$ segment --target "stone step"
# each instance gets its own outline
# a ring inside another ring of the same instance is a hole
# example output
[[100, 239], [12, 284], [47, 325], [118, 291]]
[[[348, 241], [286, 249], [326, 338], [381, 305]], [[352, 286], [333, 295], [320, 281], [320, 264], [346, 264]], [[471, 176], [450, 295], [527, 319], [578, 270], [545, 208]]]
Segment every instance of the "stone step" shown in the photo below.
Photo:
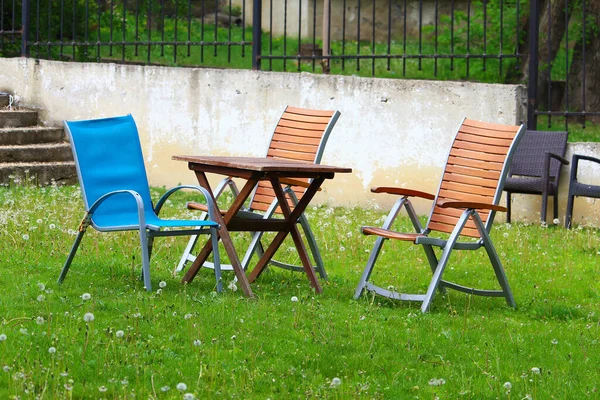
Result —
[[21, 145], [34, 144], [49, 143], [64, 142], [66, 139], [63, 128], [51, 127], [20, 127], [18, 128], [0, 128], [0, 146], [11, 145]]
[[0, 164], [0, 184], [5, 185], [29, 183], [39, 185], [45, 185], [54, 183], [59, 184], [73, 184], [77, 183], [77, 174], [74, 162], [51, 162], [47, 163], [8, 163]]
[[73, 161], [73, 158], [71, 148], [69, 143], [63, 142], [64, 143], [41, 144], [37, 144], [10, 146], [0, 146], [0, 163], [45, 162]]
[[0, 128], [13, 127], [27, 127], [36, 126], [38, 122], [38, 111], [27, 110], [21, 109], [23, 110], [0, 110]]

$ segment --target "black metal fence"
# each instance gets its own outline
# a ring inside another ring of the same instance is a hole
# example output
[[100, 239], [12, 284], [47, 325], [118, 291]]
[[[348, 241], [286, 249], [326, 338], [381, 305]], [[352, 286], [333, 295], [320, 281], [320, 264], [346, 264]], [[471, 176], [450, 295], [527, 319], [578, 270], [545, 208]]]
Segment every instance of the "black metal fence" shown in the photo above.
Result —
[[600, 11], [596, 1], [586, 0], [320, 0], [0, 0], [0, 56], [17, 55], [48, 59], [190, 66], [249, 68], [277, 71], [308, 71], [323, 73], [402, 78], [465, 80], [500, 83], [538, 82], [528, 85], [528, 126], [535, 129], [539, 115], [548, 125], [567, 124], [575, 118], [585, 126], [587, 120], [600, 118], [600, 76], [591, 65], [600, 53], [598, 33]]

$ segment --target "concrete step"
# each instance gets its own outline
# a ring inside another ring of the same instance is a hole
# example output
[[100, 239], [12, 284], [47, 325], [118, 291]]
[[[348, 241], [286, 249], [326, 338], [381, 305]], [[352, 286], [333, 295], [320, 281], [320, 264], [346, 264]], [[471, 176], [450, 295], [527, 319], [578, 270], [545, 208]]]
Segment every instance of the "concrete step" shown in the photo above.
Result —
[[51, 162], [47, 163], [8, 163], [0, 164], [0, 184], [5, 185], [29, 183], [39, 185], [46, 185], [54, 182], [57, 184], [73, 184], [77, 183], [77, 174], [74, 162]]
[[64, 142], [66, 139], [63, 128], [51, 127], [20, 127], [18, 128], [0, 128], [0, 146], [11, 145], [21, 145], [34, 144], [51, 143]]
[[36, 144], [9, 146], [0, 146], [0, 163], [47, 162], [72, 161], [73, 159], [70, 143], [64, 142], [63, 143], [41, 144]]
[[27, 127], [36, 126], [38, 122], [38, 112], [30, 110], [8, 110], [0, 110], [0, 128], [13, 127]]

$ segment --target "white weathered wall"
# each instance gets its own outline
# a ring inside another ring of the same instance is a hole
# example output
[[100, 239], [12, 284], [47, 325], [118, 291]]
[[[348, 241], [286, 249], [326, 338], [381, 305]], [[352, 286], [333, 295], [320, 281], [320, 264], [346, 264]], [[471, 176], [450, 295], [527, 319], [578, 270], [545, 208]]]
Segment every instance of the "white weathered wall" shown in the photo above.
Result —
[[[341, 116], [331, 135], [322, 163], [354, 168], [352, 174], [340, 174], [326, 184], [316, 199], [338, 205], [392, 204], [393, 196], [373, 195], [368, 188], [378, 185], [395, 185], [435, 192], [454, 133], [464, 117], [514, 125], [522, 117], [523, 91], [520, 86], [453, 82], [381, 79], [289, 73], [277, 73], [236, 70], [198, 69], [87, 63], [70, 63], [0, 58], [0, 91], [11, 92], [21, 98], [21, 105], [41, 109], [41, 119], [52, 126], [64, 119], [87, 119], [131, 113], [137, 120], [151, 184], [171, 186], [180, 183], [195, 183], [195, 178], [184, 163], [170, 160], [173, 154], [246, 155], [264, 156], [274, 126], [285, 105], [340, 110]], [[430, 205], [426, 202], [416, 205], [419, 212], [428, 213]]]

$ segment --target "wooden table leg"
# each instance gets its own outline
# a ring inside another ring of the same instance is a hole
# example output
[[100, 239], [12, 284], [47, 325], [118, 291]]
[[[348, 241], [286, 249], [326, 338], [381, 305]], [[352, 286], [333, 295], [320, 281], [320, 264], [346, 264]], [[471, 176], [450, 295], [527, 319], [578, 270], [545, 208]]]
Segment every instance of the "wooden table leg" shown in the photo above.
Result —
[[283, 242], [288, 233], [291, 233], [295, 245], [299, 255], [306, 274], [312, 286], [318, 294], [322, 293], [322, 289], [313, 269], [307, 252], [299, 231], [296, 226], [296, 222], [309, 203], [317, 192], [324, 179], [319, 177], [314, 179], [309, 187], [302, 197], [299, 203], [295, 206], [293, 212], [290, 209], [278, 178], [269, 179], [272, 185], [284, 217], [288, 223], [285, 229], [277, 234], [275, 238], [264, 253], [259, 262], [250, 274], [249, 281], [252, 282], [263, 272], [269, 262]]
[[[229, 232], [226, 227], [228, 222], [235, 216], [255, 186], [257, 181], [253, 180], [248, 180], [234, 201], [227, 213], [222, 217], [215, 198], [212, 194], [212, 190], [204, 172], [196, 171], [197, 178], [200, 185], [208, 190], [213, 198], [213, 202], [215, 206], [215, 217], [216, 221], [220, 226], [218, 233], [219, 237], [222, 241], [225, 249], [242, 290], [247, 297], [254, 297], [244, 270], [243, 270], [230, 236]], [[184, 282], [191, 282], [212, 251], [212, 247], [209, 240], [200, 252], [182, 280]]]

